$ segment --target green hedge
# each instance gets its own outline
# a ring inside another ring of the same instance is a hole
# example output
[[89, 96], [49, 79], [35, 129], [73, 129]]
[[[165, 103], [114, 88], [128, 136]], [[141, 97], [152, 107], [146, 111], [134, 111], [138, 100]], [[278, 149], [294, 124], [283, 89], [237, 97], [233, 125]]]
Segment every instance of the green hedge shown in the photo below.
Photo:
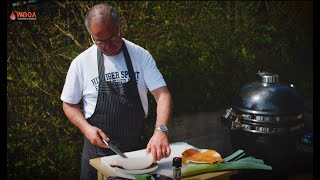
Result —
[[[165, 78], [173, 97], [174, 105], [174, 117], [184, 114], [203, 111], [216, 111], [230, 105], [232, 97], [244, 83], [255, 81], [258, 70], [265, 70], [279, 74], [281, 82], [294, 84], [305, 98], [312, 98], [313, 94], [312, 17], [312, 1], [287, 1], [279, 2], [259, 1], [255, 2], [203, 1], [196, 2], [192, 1], [179, 2], [173, 1], [144, 1], [140, 2], [110, 1], [109, 3], [117, 8], [122, 18], [121, 30], [125, 38], [144, 47], [152, 54]], [[13, 178], [42, 179], [48, 177], [67, 179], [79, 179], [80, 159], [82, 144], [82, 134], [68, 120], [64, 115], [61, 105], [60, 96], [68, 68], [72, 60], [81, 52], [91, 45], [90, 39], [83, 23], [84, 15], [93, 2], [67, 2], [44, 2], [33, 5], [24, 5], [15, 7], [13, 11], [35, 11], [37, 15], [37, 21], [8, 21], [8, 54], [7, 61], [8, 103], [7, 178]], [[155, 112], [155, 100], [150, 96], [150, 114], [148, 119], [154, 122]]]

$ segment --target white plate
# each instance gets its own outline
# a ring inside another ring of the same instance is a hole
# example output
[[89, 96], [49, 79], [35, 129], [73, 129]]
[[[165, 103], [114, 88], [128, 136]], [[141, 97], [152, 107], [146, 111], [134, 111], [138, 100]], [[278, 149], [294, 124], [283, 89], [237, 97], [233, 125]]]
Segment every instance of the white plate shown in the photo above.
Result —
[[115, 169], [122, 172], [129, 174], [143, 174], [151, 172], [157, 169], [158, 168], [158, 164], [156, 163], [154, 163], [154, 164], [149, 167], [149, 168], [137, 170], [129, 170], [116, 167], [112, 167]]

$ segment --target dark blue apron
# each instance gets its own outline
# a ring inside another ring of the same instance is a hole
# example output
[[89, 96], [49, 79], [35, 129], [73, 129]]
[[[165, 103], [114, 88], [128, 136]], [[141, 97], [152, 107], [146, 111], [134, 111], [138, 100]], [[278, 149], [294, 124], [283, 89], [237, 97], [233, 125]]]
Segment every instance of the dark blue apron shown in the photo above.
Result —
[[[90, 124], [99, 128], [109, 137], [110, 141], [116, 145], [123, 152], [131, 151], [145, 148], [147, 144], [148, 140], [145, 135], [144, 124], [144, 120], [145, 114], [138, 91], [137, 82], [130, 57], [124, 41], [122, 41], [122, 48], [130, 79], [127, 83], [121, 83], [107, 82], [105, 79], [105, 70], [103, 56], [98, 47], [97, 50], [97, 56], [99, 76], [99, 86], [97, 102], [93, 115], [87, 119]], [[84, 139], [84, 146], [81, 161], [81, 174], [80, 179], [87, 180], [97, 180], [97, 170], [92, 167], [89, 163], [89, 159], [116, 154], [111, 149], [107, 148], [101, 148], [90, 143], [86, 137]]]

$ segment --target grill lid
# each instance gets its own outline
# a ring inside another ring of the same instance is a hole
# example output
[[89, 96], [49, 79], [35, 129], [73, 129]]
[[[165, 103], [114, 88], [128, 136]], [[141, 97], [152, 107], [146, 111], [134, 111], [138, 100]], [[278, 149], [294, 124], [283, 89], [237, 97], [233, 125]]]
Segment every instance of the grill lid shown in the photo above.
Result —
[[255, 82], [244, 85], [240, 90], [240, 92], [235, 96], [233, 100], [233, 104], [232, 108], [245, 113], [261, 115], [281, 116], [286, 115], [294, 115], [303, 113], [304, 110], [302, 98], [296, 89], [293, 85], [288, 85], [279, 83], [279, 79], [278, 75], [266, 72], [260, 72], [259, 70], [258, 74], [260, 82]]

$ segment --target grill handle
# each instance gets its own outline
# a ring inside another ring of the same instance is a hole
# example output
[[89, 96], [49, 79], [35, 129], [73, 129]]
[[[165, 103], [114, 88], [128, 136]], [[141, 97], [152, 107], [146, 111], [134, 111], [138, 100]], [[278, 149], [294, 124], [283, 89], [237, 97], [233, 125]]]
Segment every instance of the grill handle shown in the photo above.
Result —
[[278, 83], [279, 81], [279, 76], [277, 74], [273, 74], [268, 72], [261, 71], [263, 72], [259, 71], [258, 71], [257, 75], [259, 76], [259, 79], [261, 83], [265, 83], [269, 84], [274, 83]]
[[242, 115], [237, 115], [232, 108], [228, 108], [230, 109], [226, 109], [226, 114], [221, 116], [223, 117], [222, 118], [229, 122], [228, 125], [231, 121], [231, 130], [238, 130], [242, 129], [242, 122], [243, 118]]

